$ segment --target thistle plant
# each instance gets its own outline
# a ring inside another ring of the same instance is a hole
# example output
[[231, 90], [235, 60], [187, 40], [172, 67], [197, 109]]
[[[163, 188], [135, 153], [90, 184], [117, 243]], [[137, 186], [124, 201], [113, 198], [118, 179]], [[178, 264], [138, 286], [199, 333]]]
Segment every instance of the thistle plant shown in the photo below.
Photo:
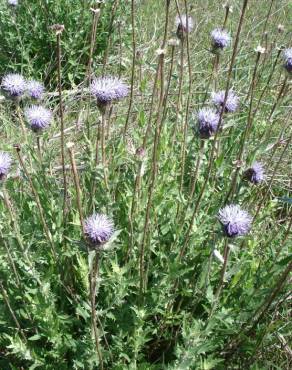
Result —
[[265, 174], [263, 166], [260, 162], [254, 162], [251, 166], [251, 167], [246, 170], [244, 175], [247, 180], [256, 185], [262, 182], [265, 178]]
[[[292, 267], [289, 258], [292, 225], [290, 164], [291, 160], [290, 47], [287, 6], [272, 0], [261, 2], [261, 11], [248, 0], [243, 0], [232, 12], [231, 1], [219, 6], [212, 1], [198, 2], [172, 0], [72, 2], [61, 0], [53, 5], [37, 1], [11, 8], [1, 4], [2, 49], [0, 180], [0, 252], [1, 274], [0, 278], [1, 368], [39, 368], [48, 366], [53, 369], [180, 369], [271, 368], [288, 369], [290, 364], [289, 345], [289, 279]], [[55, 25], [50, 35], [46, 28], [57, 19], [67, 26]], [[15, 76], [7, 82], [7, 71], [21, 71], [21, 75]], [[36, 141], [42, 152], [39, 163], [35, 159]], [[117, 233], [119, 248], [110, 248]], [[14, 145], [17, 153], [10, 154]]]
[[233, 113], [238, 109], [239, 103], [239, 99], [237, 95], [231, 90], [229, 90], [227, 95], [226, 102], [225, 99], [225, 91], [221, 90], [223, 91], [213, 92], [212, 95], [212, 101], [217, 108], [219, 110], [223, 109], [223, 105], [224, 107], [224, 112], [227, 113]]
[[26, 82], [23, 76], [20, 74], [9, 73], [3, 77], [1, 84], [1, 88], [6, 97], [15, 101], [19, 101], [21, 99], [25, 92], [26, 88]]
[[36, 132], [34, 133], [39, 133], [48, 128], [52, 122], [53, 116], [52, 112], [48, 109], [42, 106], [33, 105], [25, 109], [24, 114], [27, 121], [32, 131]]
[[292, 48], [287, 48], [289, 49], [285, 49], [283, 53], [284, 64], [284, 68], [286, 69], [288, 73], [291, 73], [292, 71]]
[[88, 241], [90, 248], [97, 250], [102, 249], [105, 244], [109, 241], [113, 234], [114, 230], [114, 225], [111, 219], [110, 219], [105, 215], [96, 213], [87, 218], [84, 223], [84, 229], [87, 241]]
[[188, 15], [184, 14], [178, 14], [176, 17], [175, 22], [177, 29], [176, 33], [178, 38], [181, 40], [183, 40], [186, 36], [186, 34], [192, 32], [192, 31], [194, 27], [194, 22], [192, 17]]
[[208, 139], [213, 135], [214, 135], [217, 130], [220, 116], [217, 112], [209, 108], [204, 108], [199, 111], [197, 115], [198, 125], [198, 133], [201, 139]]
[[12, 7], [17, 7], [18, 3], [18, 0], [7, 0], [8, 5]]
[[35, 100], [39, 100], [42, 99], [45, 89], [43, 84], [41, 82], [34, 80], [30, 80], [26, 82], [26, 92], [29, 97]]
[[124, 98], [128, 95], [128, 88], [126, 84], [116, 77], [108, 76], [110, 77], [105, 77], [95, 78], [92, 82], [90, 88], [91, 93], [96, 99], [98, 107], [101, 111], [102, 114], [106, 108], [113, 103], [118, 101]]
[[250, 231], [252, 220], [252, 218], [247, 211], [243, 210], [239, 205], [230, 204], [219, 210], [218, 218], [223, 228], [223, 232], [225, 236], [225, 243], [223, 256], [224, 260], [223, 265], [221, 270], [220, 281], [215, 294], [214, 301], [210, 315], [212, 316], [217, 305], [223, 287], [226, 270], [230, 252], [230, 248], [228, 239], [246, 235]]
[[65, 165], [65, 137], [64, 130], [65, 132], [64, 111], [63, 103], [62, 86], [62, 68], [61, 57], [62, 59], [61, 50], [61, 36], [65, 28], [63, 24], [54, 24], [50, 29], [55, 33], [57, 46], [57, 58], [58, 72], [57, 76], [58, 84], [59, 108], [60, 123], [61, 129], [60, 141], [61, 151], [61, 158], [63, 177], [63, 219], [64, 224], [66, 223], [67, 205], [68, 190], [67, 183], [67, 179]]
[[11, 166], [12, 160], [11, 156], [7, 153], [3, 152], [0, 152], [0, 181], [3, 181], [6, 177], [9, 171]]
[[84, 234], [88, 243], [88, 247], [95, 250], [95, 254], [89, 278], [90, 282], [91, 315], [92, 321], [93, 330], [95, 339], [96, 350], [98, 355], [100, 368], [103, 369], [103, 359], [101, 350], [99, 340], [97, 329], [96, 302], [96, 282], [98, 277], [99, 267], [99, 253], [105, 246], [112, 236], [114, 232], [114, 225], [112, 220], [105, 215], [96, 213], [88, 217], [84, 222]]
[[41, 133], [49, 127], [52, 121], [53, 117], [53, 116], [52, 112], [48, 109], [42, 106], [33, 105], [25, 109], [24, 114], [30, 128], [36, 135], [37, 144], [40, 160], [42, 159], [42, 154], [40, 138]]
[[213, 50], [214, 53], [216, 53], [223, 50], [225, 48], [230, 44], [231, 38], [229, 34], [226, 30], [218, 28], [215, 28], [211, 33], [211, 38]]
[[[107, 170], [106, 147], [106, 123], [106, 116], [110, 106], [114, 103], [124, 98], [128, 95], [128, 87], [120, 78], [110, 76], [106, 77], [95, 78], [92, 82], [90, 88], [90, 92], [95, 98], [102, 117], [101, 120], [101, 142], [102, 162], [104, 170], [104, 178], [106, 187], [108, 188]], [[96, 163], [97, 165], [98, 151], [98, 137], [96, 143]]]

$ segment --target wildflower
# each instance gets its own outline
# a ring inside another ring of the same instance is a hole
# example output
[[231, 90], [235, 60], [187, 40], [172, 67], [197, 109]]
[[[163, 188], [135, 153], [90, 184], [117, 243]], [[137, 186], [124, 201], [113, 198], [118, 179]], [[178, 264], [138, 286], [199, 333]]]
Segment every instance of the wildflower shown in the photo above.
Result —
[[197, 116], [198, 120], [198, 130], [199, 134], [202, 139], [207, 139], [211, 137], [216, 131], [218, 126], [219, 120], [220, 117], [218, 113], [213, 110], [209, 108], [204, 108], [199, 111]]
[[11, 166], [12, 159], [11, 158], [9, 154], [5, 152], [0, 152], [0, 180], [3, 180], [7, 175]]
[[217, 28], [212, 31], [211, 34], [212, 43], [215, 50], [219, 49], [223, 49], [229, 45], [231, 39], [229, 34], [226, 30]]
[[93, 247], [97, 248], [108, 242], [112, 236], [114, 232], [114, 225], [112, 220], [108, 216], [101, 214], [96, 213], [87, 218], [84, 223], [84, 228], [85, 234], [88, 240]]
[[190, 33], [192, 30], [194, 26], [194, 22], [191, 16], [182, 15], [180, 16], [178, 15], [177, 14], [175, 23], [177, 28], [177, 36], [179, 39], [183, 39], [186, 33]]
[[[225, 111], [226, 113], [230, 112], [231, 113], [236, 111], [238, 107], [239, 98], [238, 97], [232, 90], [229, 90], [228, 93], [226, 102], [225, 107]], [[215, 105], [219, 108], [223, 106], [225, 94], [225, 91], [223, 90], [215, 93], [212, 93], [212, 100]]]
[[292, 48], [287, 48], [289, 49], [285, 49], [284, 52], [283, 57], [285, 62], [284, 66], [289, 73], [291, 73], [292, 71]]
[[259, 162], [254, 162], [251, 167], [247, 169], [245, 173], [245, 177], [252, 183], [254, 184], [258, 184], [262, 182], [263, 181], [265, 177], [263, 165]]
[[18, 5], [18, 0], [9, 0], [7, 1], [8, 5], [15, 7]]
[[119, 79], [118, 77], [102, 77], [94, 79], [90, 86], [91, 94], [95, 96], [98, 104], [100, 108], [105, 106], [115, 101], [122, 99], [128, 95], [128, 86]]
[[22, 75], [18, 74], [7, 74], [7, 75], [3, 77], [1, 85], [1, 87], [3, 91], [8, 97], [13, 99], [18, 98], [19, 98], [24, 94], [26, 86], [26, 84], [25, 80]]
[[25, 112], [25, 116], [31, 128], [34, 132], [39, 132], [45, 129], [51, 124], [52, 118], [53, 117], [52, 112], [48, 109], [47, 109], [42, 106], [32, 105], [32, 106], [26, 109]]
[[33, 80], [28, 80], [27, 83], [26, 90], [28, 95], [32, 98], [38, 100], [36, 99], [41, 99], [44, 92], [44, 85], [41, 83], [37, 81]]
[[226, 206], [222, 209], [219, 210], [218, 218], [221, 223], [223, 227], [224, 232], [227, 237], [234, 237], [246, 235], [249, 231], [251, 227], [252, 218], [247, 211], [241, 209], [239, 205], [230, 204]]

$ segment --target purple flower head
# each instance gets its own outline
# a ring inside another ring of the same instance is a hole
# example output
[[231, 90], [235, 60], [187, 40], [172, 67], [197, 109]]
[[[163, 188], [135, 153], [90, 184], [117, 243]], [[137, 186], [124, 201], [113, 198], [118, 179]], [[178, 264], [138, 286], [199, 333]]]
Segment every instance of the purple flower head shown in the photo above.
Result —
[[[237, 95], [231, 90], [229, 90], [228, 93], [226, 102], [225, 107], [225, 111], [226, 113], [230, 112], [231, 113], [236, 111], [238, 107], [239, 101], [239, 99]], [[224, 90], [214, 93], [212, 93], [212, 100], [218, 109], [223, 106], [225, 94], [225, 91]]]
[[283, 57], [285, 62], [284, 66], [289, 73], [291, 73], [292, 71], [292, 48], [287, 48], [289, 49], [285, 49], [284, 52]]
[[8, 5], [16, 7], [18, 4], [18, 0], [9, 0], [7, 1]]
[[91, 94], [94, 95], [97, 100], [98, 104], [103, 105], [107, 105], [114, 101], [122, 99], [128, 95], [128, 86], [118, 78], [109, 76], [110, 77], [102, 77], [94, 79], [90, 86]]
[[25, 110], [25, 117], [31, 128], [34, 132], [39, 132], [45, 129], [51, 124], [53, 116], [51, 110], [47, 109], [42, 106], [33, 105], [31, 106]]
[[6, 95], [7, 96], [13, 99], [21, 97], [24, 93], [26, 88], [26, 82], [22, 75], [18, 74], [7, 74], [7, 75], [3, 77], [1, 85], [2, 90], [3, 90]]
[[114, 225], [112, 220], [108, 216], [101, 214], [96, 213], [87, 218], [84, 223], [84, 227], [86, 236], [88, 240], [93, 247], [99, 247], [104, 244], [107, 243], [112, 236], [114, 232]]
[[220, 117], [218, 113], [213, 110], [209, 108], [204, 108], [199, 111], [197, 116], [198, 120], [198, 130], [199, 134], [202, 139], [207, 139], [211, 137], [216, 131], [218, 126], [219, 120]]
[[217, 28], [218, 29], [214, 29], [211, 33], [211, 37], [213, 46], [215, 49], [223, 49], [229, 45], [231, 38], [229, 34], [226, 30]]
[[265, 178], [265, 175], [263, 165], [259, 162], [254, 162], [250, 168], [249, 167], [245, 173], [245, 176], [250, 182], [254, 184], [258, 184], [262, 182]]
[[41, 83], [37, 81], [33, 80], [28, 80], [30, 81], [27, 81], [26, 89], [27, 93], [31, 98], [36, 99], [41, 99], [44, 92], [44, 85]]
[[183, 39], [185, 34], [185, 33], [189, 33], [193, 30], [194, 26], [194, 22], [192, 17], [191, 16], [181, 15], [182, 16], [177, 15], [176, 18], [175, 22], [177, 29], [177, 36], [179, 39]]
[[0, 152], [0, 180], [3, 180], [6, 176], [8, 173], [11, 166], [12, 159], [11, 158], [9, 154], [4, 152]]
[[231, 204], [226, 206], [222, 209], [219, 210], [218, 218], [221, 223], [223, 227], [224, 232], [227, 237], [233, 237], [242, 236], [248, 233], [251, 227], [252, 218], [247, 211], [241, 209], [239, 205], [235, 205]]

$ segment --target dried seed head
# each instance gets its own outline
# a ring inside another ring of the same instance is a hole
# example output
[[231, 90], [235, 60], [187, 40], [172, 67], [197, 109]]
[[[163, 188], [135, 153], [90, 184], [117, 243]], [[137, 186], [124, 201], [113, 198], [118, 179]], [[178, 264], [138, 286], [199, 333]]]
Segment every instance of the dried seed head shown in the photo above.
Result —
[[65, 29], [64, 25], [60, 24], [55, 24], [51, 26], [51, 30], [57, 35], [61, 34], [64, 30]]
[[141, 160], [145, 158], [144, 157], [146, 156], [146, 150], [142, 147], [140, 147], [136, 149], [136, 157]]
[[255, 52], [259, 53], [260, 54], [264, 54], [266, 50], [265, 48], [259, 45], [258, 45], [256, 49], [255, 48]]
[[156, 51], [156, 53], [158, 56], [163, 55], [167, 54], [166, 53], [166, 49], [158, 48]]
[[179, 46], [179, 42], [178, 39], [174, 38], [172, 38], [168, 40], [168, 45], [174, 47]]

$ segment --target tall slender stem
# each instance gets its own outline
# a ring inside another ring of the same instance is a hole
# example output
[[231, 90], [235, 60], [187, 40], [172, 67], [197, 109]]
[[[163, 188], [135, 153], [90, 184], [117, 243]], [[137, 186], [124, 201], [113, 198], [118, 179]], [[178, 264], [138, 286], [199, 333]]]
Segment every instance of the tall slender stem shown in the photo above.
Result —
[[15, 314], [10, 303], [9, 298], [5, 289], [3, 285], [2, 281], [0, 281], [0, 290], [1, 288], [3, 298], [12, 317], [14, 321], [21, 336], [25, 343], [27, 343], [27, 339], [25, 335]]
[[[146, 240], [148, 235], [150, 218], [150, 212], [152, 205], [155, 184], [158, 168], [158, 149], [162, 127], [163, 122], [162, 118], [162, 114], [164, 91], [161, 91], [157, 111], [157, 118], [155, 124], [155, 133], [152, 156], [151, 173], [150, 186], [149, 184], [148, 197], [146, 211], [143, 234], [142, 241], [140, 248], [139, 264], [140, 272], [140, 296], [142, 296], [143, 291], [146, 290], [146, 276], [144, 264], [145, 258], [145, 254]], [[170, 0], [167, 0], [166, 5], [166, 16], [164, 36], [162, 44], [160, 51], [156, 77], [158, 78], [159, 72], [164, 65], [165, 50], [164, 50], [166, 43], [167, 37], [168, 23]], [[164, 83], [161, 84], [161, 89], [164, 89]], [[161, 72], [161, 78], [163, 75]]]
[[[187, 129], [188, 125], [189, 117], [190, 104], [192, 95], [192, 75], [191, 66], [190, 53], [189, 38], [189, 34], [187, 31], [186, 36], [186, 50], [187, 54], [188, 70], [188, 94], [187, 101], [186, 110], [183, 128], [183, 140], [181, 152], [181, 173], [180, 192], [182, 192], [184, 179], [185, 170], [186, 150]], [[186, 26], [188, 30], [189, 25], [188, 24], [189, 18], [188, 13], [188, 9], [186, 0], [184, 0], [185, 11], [186, 15]]]
[[128, 128], [130, 115], [132, 107], [133, 100], [134, 86], [135, 71], [136, 61], [136, 45], [135, 24], [135, 0], [131, 0], [131, 17], [132, 37], [132, 63], [131, 78], [130, 99], [129, 104], [124, 131], [124, 137], [127, 132]]
[[90, 281], [90, 291], [91, 311], [91, 315], [92, 325], [94, 336], [96, 349], [99, 361], [100, 369], [102, 370], [104, 369], [102, 353], [100, 348], [98, 331], [97, 327], [97, 323], [96, 306], [95, 308], [96, 302], [96, 282], [98, 277], [99, 271], [99, 252], [97, 251], [96, 250], [95, 255], [93, 261], [92, 269], [89, 277]]
[[28, 179], [31, 189], [35, 199], [40, 216], [43, 227], [48, 241], [51, 246], [53, 256], [56, 261], [56, 254], [55, 245], [50, 231], [47, 225], [45, 218], [43, 209], [39, 197], [29, 173], [28, 172], [22, 157], [20, 153], [20, 147], [18, 146], [17, 145], [16, 150], [17, 156], [21, 166], [27, 179]]
[[[237, 163], [241, 163], [244, 151], [245, 145], [249, 135], [252, 125], [254, 116], [252, 110], [254, 94], [254, 91], [256, 79], [256, 75], [260, 58], [261, 54], [260, 52], [257, 52], [257, 55], [252, 79], [251, 88], [249, 107], [247, 122], [243, 135], [243, 137], [241, 141], [239, 152], [237, 158]], [[232, 179], [231, 182], [231, 186], [226, 198], [225, 203], [227, 203], [229, 199], [230, 196], [232, 196], [235, 190], [238, 175], [240, 170], [240, 166], [237, 166]]]
[[244, 0], [242, 8], [239, 22], [238, 26], [231, 60], [228, 73], [224, 99], [219, 119], [218, 126], [212, 145], [211, 153], [209, 159], [208, 167], [207, 172], [203, 186], [199, 195], [198, 196], [189, 226], [187, 230], [184, 242], [180, 252], [180, 259], [184, 256], [190, 237], [196, 215], [209, 180], [213, 167], [214, 163], [213, 159], [214, 159], [215, 150], [218, 136], [219, 136], [220, 128], [222, 124], [223, 114], [225, 109], [232, 73], [239, 42], [239, 39], [246, 10], [248, 2], [248, 0]]
[[79, 215], [81, 227], [82, 227], [83, 233], [85, 236], [84, 227], [84, 220], [82, 207], [81, 192], [79, 177], [75, 159], [75, 157], [73, 145], [72, 145], [67, 144], [69, 145], [67, 145], [70, 157], [71, 165], [73, 173], [74, 181], [76, 192], [76, 198]]
[[63, 189], [64, 193], [63, 198], [63, 222], [66, 223], [67, 207], [67, 183], [65, 163], [65, 137], [64, 133], [65, 129], [64, 116], [63, 100], [62, 93], [62, 68], [61, 61], [62, 57], [61, 50], [61, 35], [64, 29], [64, 25], [56, 25], [52, 27], [56, 31], [57, 45], [57, 51], [58, 73], [58, 84], [59, 106], [59, 111], [61, 127], [60, 143], [61, 145], [61, 160], [62, 164], [63, 182]]
[[215, 310], [218, 303], [223, 286], [224, 282], [225, 275], [227, 267], [228, 260], [229, 256], [230, 250], [227, 237], [225, 239], [224, 253], [223, 256], [224, 256], [224, 260], [223, 265], [221, 270], [220, 281], [215, 294], [214, 301], [210, 314], [210, 318], [212, 316]]

